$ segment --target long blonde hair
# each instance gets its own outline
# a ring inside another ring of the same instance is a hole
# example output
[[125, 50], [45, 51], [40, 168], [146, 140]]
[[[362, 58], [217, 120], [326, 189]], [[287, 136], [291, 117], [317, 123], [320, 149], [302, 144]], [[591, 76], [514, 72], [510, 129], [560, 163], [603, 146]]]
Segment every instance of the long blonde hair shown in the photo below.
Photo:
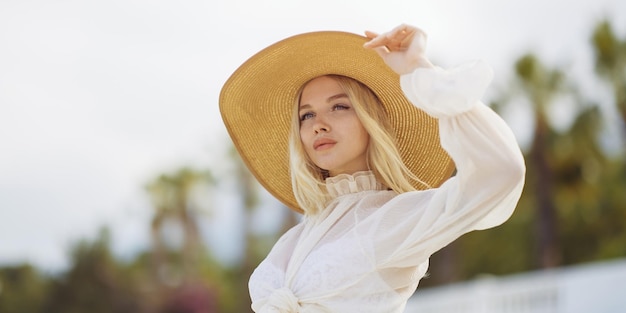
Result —
[[[358, 81], [348, 77], [337, 75], [326, 75], [337, 82], [349, 98], [361, 123], [370, 136], [367, 154], [368, 166], [380, 182], [395, 192], [400, 193], [416, 190], [409, 181], [415, 181], [428, 187], [428, 185], [415, 176], [406, 166], [403, 162], [396, 144], [395, 135], [380, 100], [368, 87]], [[293, 193], [299, 205], [306, 215], [314, 215], [325, 207], [329, 198], [324, 181], [328, 173], [314, 164], [305, 152], [300, 135], [300, 120], [298, 112], [301, 95], [304, 88], [307, 84], [305, 83], [300, 89], [297, 95], [292, 115], [290, 143], [290, 165]]]

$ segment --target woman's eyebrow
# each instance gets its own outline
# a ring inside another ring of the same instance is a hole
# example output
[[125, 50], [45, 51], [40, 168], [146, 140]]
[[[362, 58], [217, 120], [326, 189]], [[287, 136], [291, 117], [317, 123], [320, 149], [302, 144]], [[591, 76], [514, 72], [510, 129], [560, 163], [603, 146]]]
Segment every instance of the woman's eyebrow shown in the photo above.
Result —
[[347, 94], [343, 93], [339, 93], [341, 94], [337, 94], [329, 97], [329, 98], [325, 101], [330, 102], [337, 99], [342, 98], [346, 98], [348, 97]]

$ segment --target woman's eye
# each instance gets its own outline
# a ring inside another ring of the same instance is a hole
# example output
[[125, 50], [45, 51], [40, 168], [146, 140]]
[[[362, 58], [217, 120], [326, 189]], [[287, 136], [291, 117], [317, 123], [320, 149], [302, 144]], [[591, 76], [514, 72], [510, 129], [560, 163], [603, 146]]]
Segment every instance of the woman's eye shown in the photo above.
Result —
[[333, 110], [346, 110], [350, 108], [349, 106], [342, 104], [337, 104], [333, 106]]
[[300, 116], [300, 121], [303, 121], [309, 119], [313, 117], [313, 114], [311, 113], [305, 113]]

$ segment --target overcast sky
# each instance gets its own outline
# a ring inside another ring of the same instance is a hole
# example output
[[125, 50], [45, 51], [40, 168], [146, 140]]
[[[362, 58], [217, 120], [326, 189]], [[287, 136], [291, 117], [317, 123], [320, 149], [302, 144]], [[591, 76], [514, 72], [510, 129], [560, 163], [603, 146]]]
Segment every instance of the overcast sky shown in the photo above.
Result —
[[[142, 187], [157, 175], [185, 165], [214, 168], [222, 175], [216, 162], [224, 157], [229, 140], [218, 112], [218, 97], [221, 86], [232, 72], [251, 55], [270, 44], [297, 33], [320, 30], [339, 30], [362, 33], [365, 29], [382, 32], [404, 22], [420, 26], [429, 34], [429, 57], [445, 67], [480, 58], [493, 65], [496, 73], [493, 90], [505, 86], [510, 79], [510, 67], [516, 57], [533, 50], [547, 63], [567, 67], [575, 77], [592, 77], [592, 54], [588, 44], [592, 27], [604, 17], [609, 18], [622, 37], [626, 30], [626, 1], [618, 0], [436, 0], [431, 1], [405, 0], [296, 1], [292, 0], [194, 0], [176, 1], [154, 0], [49, 1], [39, 0], [0, 0], [0, 265], [28, 261], [44, 269], [57, 270], [67, 265], [67, 252], [73, 241], [93, 237], [100, 226], [107, 225], [112, 228], [114, 248], [119, 255], [130, 255], [148, 244], [147, 222], [152, 214]], [[207, 236], [215, 239], [215, 232], [234, 235], [236, 214], [229, 214], [232, 208], [220, 207], [212, 216], [223, 227], [218, 227], [207, 218], [213, 232]], [[522, 142], [528, 121], [522, 117], [507, 119]], [[601, 89], [596, 82], [584, 83], [585, 92], [592, 95]], [[234, 252], [218, 245], [225, 256]]]

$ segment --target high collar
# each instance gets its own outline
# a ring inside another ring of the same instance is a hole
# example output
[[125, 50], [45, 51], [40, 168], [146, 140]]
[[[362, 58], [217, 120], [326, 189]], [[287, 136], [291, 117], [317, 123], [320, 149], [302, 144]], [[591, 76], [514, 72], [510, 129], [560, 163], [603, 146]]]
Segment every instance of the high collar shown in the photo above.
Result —
[[377, 181], [375, 176], [372, 171], [362, 171], [352, 174], [342, 174], [332, 177], [326, 178], [326, 187], [331, 198], [335, 198], [343, 195], [373, 190], [385, 190], [384, 186]]

